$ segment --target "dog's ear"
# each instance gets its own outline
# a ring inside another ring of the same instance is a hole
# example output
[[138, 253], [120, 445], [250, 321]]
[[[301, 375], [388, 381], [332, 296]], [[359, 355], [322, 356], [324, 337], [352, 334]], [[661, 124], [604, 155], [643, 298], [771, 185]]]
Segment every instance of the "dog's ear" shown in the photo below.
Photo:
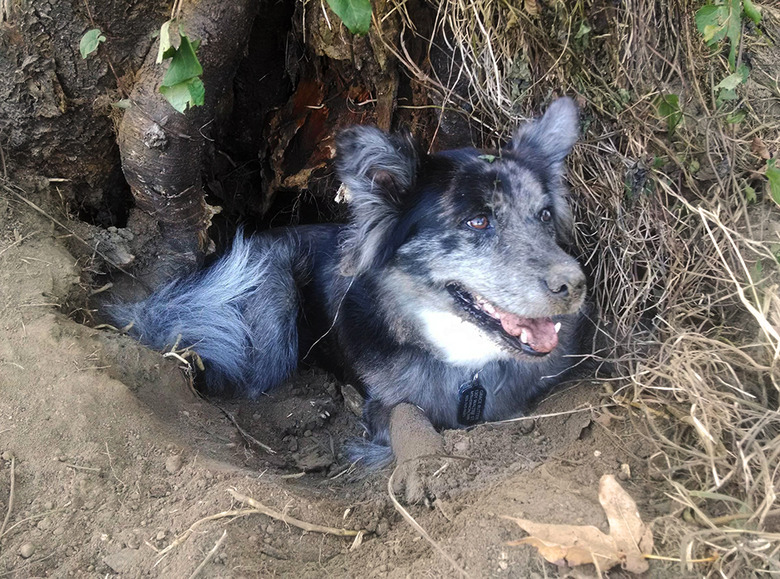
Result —
[[510, 146], [515, 155], [541, 171], [543, 177], [546, 181], [551, 195], [556, 217], [556, 231], [559, 243], [570, 244], [573, 227], [573, 218], [568, 199], [568, 192], [563, 183], [564, 160], [571, 151], [579, 135], [579, 119], [578, 108], [572, 99], [565, 97], [558, 99], [551, 104], [543, 116], [522, 126], [517, 130]]
[[579, 120], [578, 109], [572, 98], [564, 97], [556, 100], [550, 105], [543, 116], [520, 127], [515, 134], [512, 141], [511, 148], [519, 157], [532, 157], [535, 163], [541, 163], [554, 170], [562, 170], [563, 162], [572, 149], [579, 135]]
[[419, 163], [416, 148], [408, 135], [389, 135], [374, 127], [352, 127], [342, 132], [337, 141], [337, 174], [348, 190], [350, 210], [352, 218], [343, 242], [341, 269], [346, 275], [357, 275], [369, 269], [384, 264], [391, 256], [396, 246], [392, 239], [399, 222], [406, 199], [414, 185]]

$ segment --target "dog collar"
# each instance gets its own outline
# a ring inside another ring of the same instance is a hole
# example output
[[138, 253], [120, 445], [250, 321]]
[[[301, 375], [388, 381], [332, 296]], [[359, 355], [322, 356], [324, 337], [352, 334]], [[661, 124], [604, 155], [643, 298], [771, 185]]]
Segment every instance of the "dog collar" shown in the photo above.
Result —
[[486, 399], [486, 391], [479, 379], [479, 372], [476, 372], [471, 380], [462, 384], [459, 388], [458, 417], [458, 421], [461, 425], [468, 426], [482, 422]]

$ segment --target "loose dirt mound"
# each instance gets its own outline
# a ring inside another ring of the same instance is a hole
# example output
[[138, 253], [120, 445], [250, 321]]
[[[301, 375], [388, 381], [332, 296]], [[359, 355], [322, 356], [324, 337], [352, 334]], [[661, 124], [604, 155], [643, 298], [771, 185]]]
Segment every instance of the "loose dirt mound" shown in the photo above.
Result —
[[[358, 418], [348, 410], [335, 379], [311, 370], [260, 402], [249, 404], [220, 402], [221, 408], [194, 395], [176, 361], [146, 350], [124, 336], [79, 325], [64, 315], [78, 293], [78, 266], [46, 222], [13, 198], [0, 198], [0, 211], [7, 218], [0, 239], [0, 417], [0, 514], [11, 511], [0, 541], [0, 576], [137, 576], [182, 577], [194, 572], [226, 530], [228, 534], [202, 571], [204, 576], [412, 576], [449, 577], [457, 573], [396, 511], [387, 492], [388, 471], [356, 479], [338, 450], [347, 437], [360, 435]], [[449, 458], [440, 460], [429, 485], [437, 497], [431, 506], [409, 507], [409, 513], [470, 576], [540, 577], [550, 572], [530, 547], [508, 547], [505, 543], [523, 534], [499, 515], [511, 515], [557, 523], [592, 524], [606, 530], [606, 520], [597, 498], [598, 479], [607, 472], [621, 475], [647, 521], [670, 509], [644, 477], [646, 458], [642, 439], [612, 433], [623, 429], [602, 406], [599, 387], [585, 383], [571, 387], [544, 403], [538, 412], [557, 416], [446, 433]], [[228, 493], [229, 488], [256, 499], [275, 510], [312, 524], [367, 531], [359, 545], [351, 538], [305, 531], [261, 514], [228, 517], [225, 512], [245, 508]], [[242, 435], [241, 431], [277, 451], [271, 455]], [[13, 505], [8, 506], [13, 482]]]

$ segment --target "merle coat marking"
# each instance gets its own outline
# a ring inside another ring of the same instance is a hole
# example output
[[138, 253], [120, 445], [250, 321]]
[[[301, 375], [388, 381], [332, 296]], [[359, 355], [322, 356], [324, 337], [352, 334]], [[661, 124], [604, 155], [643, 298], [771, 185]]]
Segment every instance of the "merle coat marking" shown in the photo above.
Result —
[[482, 419], [499, 420], [522, 414], [535, 399], [552, 389], [576, 362], [584, 320], [585, 278], [577, 262], [563, 250], [573, 225], [563, 180], [564, 160], [578, 137], [577, 109], [570, 99], [555, 100], [544, 116], [520, 128], [507, 148], [488, 155], [471, 148], [420, 156], [409, 140], [363, 126], [346, 130], [338, 141], [338, 174], [350, 192], [351, 221], [346, 225], [316, 225], [274, 230], [248, 239], [236, 238], [232, 250], [209, 269], [164, 287], [143, 302], [115, 307], [111, 316], [121, 324], [133, 321], [132, 333], [151, 347], [189, 346], [205, 360], [207, 391], [218, 394], [229, 383], [240, 396], [256, 397], [285, 380], [313, 345], [363, 385], [367, 398], [364, 415], [373, 442], [363, 448], [367, 463], [389, 459], [388, 424], [391, 407], [404, 401], [419, 405], [437, 428], [458, 428], [459, 387], [477, 374], [487, 392]]

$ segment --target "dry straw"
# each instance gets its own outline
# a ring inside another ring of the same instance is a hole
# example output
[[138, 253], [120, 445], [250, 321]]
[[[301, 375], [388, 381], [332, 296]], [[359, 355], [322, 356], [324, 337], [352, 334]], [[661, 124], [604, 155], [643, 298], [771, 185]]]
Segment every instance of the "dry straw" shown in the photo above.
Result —
[[[543, 106], [555, 93], [579, 96], [583, 106], [584, 138], [571, 159], [569, 175], [579, 222], [577, 243], [594, 285], [594, 292], [604, 323], [608, 360], [619, 377], [614, 395], [655, 450], [649, 465], [650, 474], [665, 479], [667, 495], [681, 506], [677, 512], [655, 522], [664, 554], [681, 558], [684, 566], [701, 574], [722, 577], [752, 576], [757, 571], [780, 573], [780, 509], [776, 495], [780, 466], [780, 334], [777, 258], [780, 253], [780, 215], [770, 200], [762, 197], [764, 160], [754, 152], [756, 141], [775, 151], [780, 147], [777, 54], [780, 14], [766, 5], [760, 31], [746, 26], [737, 59], [753, 57], [753, 70], [737, 101], [718, 108], [716, 84], [729, 73], [726, 60], [705, 47], [693, 21], [696, 5], [683, 0], [606, 2], [439, 0], [433, 33], [423, 41], [452, 55], [449, 68], [437, 72], [412, 61], [406, 48], [418, 31], [399, 0], [394, 7], [403, 21], [399, 40], [384, 39], [416, 81], [426, 85], [445, 110], [459, 109], [496, 136]], [[670, 94], [678, 95], [683, 118], [672, 134], [658, 111], [658, 98]], [[686, 562], [715, 555], [718, 560], [706, 569]], [[738, 108], [747, 115], [738, 123], [727, 123], [727, 115]], [[751, 204], [745, 194], [748, 186], [758, 189], [758, 202]]]

